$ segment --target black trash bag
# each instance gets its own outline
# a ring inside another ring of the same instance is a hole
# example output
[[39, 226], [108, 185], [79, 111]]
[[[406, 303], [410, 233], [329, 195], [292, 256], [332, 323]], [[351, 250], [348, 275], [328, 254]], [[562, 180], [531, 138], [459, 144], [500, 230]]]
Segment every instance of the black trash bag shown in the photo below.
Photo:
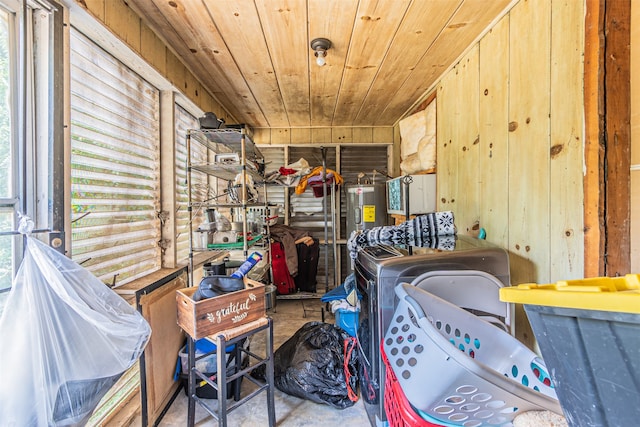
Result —
[[[345, 332], [334, 325], [320, 322], [308, 322], [274, 352], [274, 368], [275, 386], [280, 390], [291, 395], [316, 402], [330, 405], [339, 409], [351, 407], [357, 399], [358, 349], [352, 349], [349, 353], [347, 366], [349, 375], [345, 375], [345, 339], [348, 345], [353, 345], [351, 337]], [[347, 387], [347, 376], [350, 388], [352, 394]]]

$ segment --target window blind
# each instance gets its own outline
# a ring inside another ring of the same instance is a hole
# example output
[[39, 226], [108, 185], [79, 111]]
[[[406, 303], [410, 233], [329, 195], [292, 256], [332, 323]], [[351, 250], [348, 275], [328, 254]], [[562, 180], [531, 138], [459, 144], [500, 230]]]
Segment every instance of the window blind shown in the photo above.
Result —
[[[272, 171], [277, 171], [281, 167], [287, 164], [284, 157], [285, 149], [282, 147], [260, 146], [259, 148], [265, 160], [265, 169], [267, 174]], [[287, 188], [277, 185], [267, 185], [266, 190], [266, 200], [271, 205], [276, 205], [281, 208], [272, 207], [271, 212], [272, 217], [273, 216], [277, 215], [283, 219], [285, 215], [284, 208]], [[260, 192], [262, 197], [263, 190], [261, 185], [260, 188]]]
[[[175, 111], [176, 133], [176, 145], [175, 149], [176, 157], [176, 205], [175, 220], [176, 234], [175, 238], [176, 246], [176, 259], [180, 261], [187, 260], [189, 253], [189, 225], [187, 179], [187, 161], [186, 138], [188, 129], [199, 129], [199, 123], [197, 119], [176, 103]], [[203, 201], [208, 199], [211, 191], [207, 181], [207, 177], [194, 170], [191, 175], [191, 181], [192, 201]], [[206, 149], [202, 144], [192, 143], [191, 148], [192, 162], [205, 162], [207, 154]], [[194, 210], [194, 231], [203, 220], [203, 212]], [[199, 242], [194, 242], [195, 247], [199, 247]]]
[[159, 150], [159, 91], [134, 72], [73, 28], [70, 37], [71, 53], [71, 187], [72, 219], [71, 236], [72, 258], [105, 282], [120, 285], [159, 269], [161, 265], [159, 243], [161, 229], [157, 213], [160, 209]]

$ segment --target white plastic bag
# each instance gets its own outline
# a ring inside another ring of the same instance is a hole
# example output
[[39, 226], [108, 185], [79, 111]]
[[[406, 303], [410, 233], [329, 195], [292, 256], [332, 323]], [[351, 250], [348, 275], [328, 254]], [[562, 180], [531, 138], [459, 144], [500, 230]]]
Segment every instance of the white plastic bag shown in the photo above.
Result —
[[136, 362], [147, 343], [151, 332], [149, 324], [138, 312], [87, 270], [35, 238], [28, 236], [24, 259], [18, 271], [0, 321], [0, 366], [3, 371], [0, 383], [0, 423], [4, 426], [59, 426], [84, 425], [103, 396], [122, 374]]

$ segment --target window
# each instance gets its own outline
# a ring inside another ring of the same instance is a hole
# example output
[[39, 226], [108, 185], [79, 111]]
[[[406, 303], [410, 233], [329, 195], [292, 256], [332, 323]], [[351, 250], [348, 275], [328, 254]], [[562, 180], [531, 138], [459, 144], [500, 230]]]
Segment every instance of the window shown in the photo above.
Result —
[[26, 8], [20, 0], [0, 0], [0, 309], [1, 313], [22, 255], [22, 239], [14, 234], [17, 226], [18, 213], [25, 214], [34, 220], [36, 229], [63, 231], [54, 218], [53, 212], [62, 208], [62, 198], [53, 198], [53, 189], [62, 182], [62, 165], [55, 162], [62, 153], [62, 58], [62, 30], [61, 13], [43, 0], [27, 3]]
[[[187, 260], [189, 253], [189, 225], [187, 183], [187, 159], [186, 140], [187, 130], [199, 128], [198, 120], [183, 108], [176, 104], [176, 141], [176, 186], [176, 235], [175, 239], [176, 245], [176, 258], [178, 262]], [[195, 171], [191, 173], [192, 185], [192, 201], [204, 201], [212, 198], [211, 189], [205, 175]], [[203, 144], [191, 144], [192, 161], [201, 162], [206, 162], [207, 150]], [[203, 212], [193, 212], [193, 217], [196, 221], [194, 228], [203, 220]], [[193, 243], [198, 246], [196, 242]]]
[[78, 31], [72, 29], [70, 39], [71, 51], [71, 185], [72, 259], [82, 265], [107, 284], [121, 285], [157, 270], [161, 267], [160, 239], [161, 227], [158, 215], [160, 210], [159, 107], [159, 91], [122, 63], [96, 45]]
[[[4, 9], [0, 9], [0, 160], [0, 230], [8, 232], [15, 229], [15, 213], [17, 209], [18, 201], [16, 187], [16, 183], [13, 178], [16, 170], [18, 156], [12, 135], [14, 134], [13, 123], [16, 107], [12, 100], [15, 95], [15, 87], [11, 85], [16, 59], [11, 48], [15, 41], [12, 32], [15, 16]], [[13, 237], [6, 235], [0, 237], [0, 292], [9, 290], [11, 286], [15, 258], [13, 254]], [[4, 298], [0, 296], [0, 313], [2, 310]]]

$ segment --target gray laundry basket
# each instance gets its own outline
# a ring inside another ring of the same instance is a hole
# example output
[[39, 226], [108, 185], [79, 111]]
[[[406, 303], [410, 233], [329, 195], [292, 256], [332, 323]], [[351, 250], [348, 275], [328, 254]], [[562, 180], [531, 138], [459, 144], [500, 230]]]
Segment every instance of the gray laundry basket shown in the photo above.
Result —
[[511, 322], [513, 315], [513, 304], [501, 301], [499, 297], [499, 291], [504, 285], [494, 276], [482, 271], [472, 270], [438, 270], [424, 273], [416, 277], [411, 284], [468, 311], [508, 332], [513, 334]]
[[516, 415], [529, 410], [549, 410], [562, 415], [561, 408], [543, 362], [538, 356], [509, 334], [474, 315], [430, 293], [404, 282], [394, 289], [400, 300], [385, 336], [384, 349], [390, 364], [409, 402], [417, 409], [438, 422], [468, 427], [491, 426], [509, 427]]

